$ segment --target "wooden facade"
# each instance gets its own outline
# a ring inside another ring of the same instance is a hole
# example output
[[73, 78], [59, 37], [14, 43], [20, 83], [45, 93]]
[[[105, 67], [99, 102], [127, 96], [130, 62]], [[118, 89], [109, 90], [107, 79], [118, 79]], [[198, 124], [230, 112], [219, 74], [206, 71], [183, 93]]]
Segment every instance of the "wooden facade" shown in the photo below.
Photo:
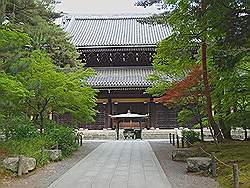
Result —
[[156, 43], [170, 35], [169, 27], [160, 25], [149, 25], [138, 22], [139, 18], [135, 17], [117, 18], [112, 17], [108, 18], [70, 18], [65, 24], [64, 29], [72, 35], [72, 41], [77, 47], [82, 62], [85, 67], [91, 67], [97, 72], [96, 76], [89, 78], [88, 83], [99, 91], [97, 102], [97, 112], [95, 122], [90, 124], [79, 124], [80, 127], [91, 129], [113, 129], [116, 127], [109, 116], [124, 113], [129, 110], [133, 113], [142, 114], [149, 114], [149, 120], [142, 124], [143, 128], [172, 128], [177, 126], [176, 115], [177, 117], [176, 109], [169, 109], [161, 104], [153, 102], [153, 97], [145, 93], [146, 88], [150, 87], [152, 83], [148, 80], [148, 76], [153, 73], [152, 61], [156, 47]]

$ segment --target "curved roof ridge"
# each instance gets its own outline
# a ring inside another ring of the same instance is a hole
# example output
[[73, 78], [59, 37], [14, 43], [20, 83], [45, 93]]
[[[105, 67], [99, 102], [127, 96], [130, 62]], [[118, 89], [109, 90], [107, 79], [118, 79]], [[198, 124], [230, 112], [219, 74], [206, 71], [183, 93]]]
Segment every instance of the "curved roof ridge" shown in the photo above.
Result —
[[140, 14], [142, 13], [135, 14], [131, 14], [125, 13], [127, 14], [77, 14], [67, 15], [67, 18], [68, 20], [72, 18], [70, 17], [74, 17], [74, 18], [79, 20], [90, 19], [127, 19], [125, 18], [130, 19], [143, 18], [152, 16], [155, 15], [150, 13]]
[[70, 39], [77, 48], [86, 48], [91, 47], [95, 48], [102, 47], [115, 47], [122, 46], [120, 47], [133, 46], [133, 47], [140, 46], [153, 46], [155, 47], [157, 43], [171, 35], [171, 30], [170, 25], [166, 24], [149, 24], [140, 22], [139, 19], [147, 18], [148, 15], [144, 17], [142, 16], [134, 15], [134, 17], [121, 17], [117, 16], [107, 17], [79, 17], [75, 16], [71, 18], [66, 19], [64, 29], [72, 37]]

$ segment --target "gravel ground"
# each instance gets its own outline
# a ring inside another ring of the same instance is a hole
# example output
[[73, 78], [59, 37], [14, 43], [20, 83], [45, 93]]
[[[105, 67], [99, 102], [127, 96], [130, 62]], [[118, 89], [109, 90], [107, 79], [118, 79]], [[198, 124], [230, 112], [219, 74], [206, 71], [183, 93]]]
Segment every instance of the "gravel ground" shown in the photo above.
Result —
[[77, 151], [71, 156], [70, 157], [58, 162], [48, 164], [42, 168], [37, 169], [29, 174], [20, 178], [16, 178], [1, 180], [0, 178], [0, 188], [45, 188], [47, 187], [58, 178], [67, 171], [78, 162], [86, 156], [101, 144], [104, 142], [98, 141], [85, 141], [87, 142], [83, 142], [83, 146], [80, 147], [78, 151]]
[[188, 173], [186, 172], [185, 163], [183, 162], [178, 162], [172, 161], [171, 156], [172, 151], [175, 147], [165, 141], [150, 141], [150, 144], [164, 171], [169, 180], [173, 187], [174, 188], [218, 188], [219, 186], [217, 182], [213, 179], [209, 177], [200, 176], [196, 174]]

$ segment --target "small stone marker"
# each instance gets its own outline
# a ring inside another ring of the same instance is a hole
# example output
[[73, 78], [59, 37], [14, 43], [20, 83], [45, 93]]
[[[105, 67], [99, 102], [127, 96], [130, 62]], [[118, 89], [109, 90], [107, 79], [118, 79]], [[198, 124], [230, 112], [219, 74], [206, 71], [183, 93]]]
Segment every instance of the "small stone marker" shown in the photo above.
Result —
[[187, 171], [190, 172], [197, 172], [210, 170], [208, 169], [211, 167], [211, 163], [212, 159], [208, 157], [190, 157], [192, 158], [187, 158]]
[[57, 161], [61, 159], [62, 155], [62, 154], [61, 150], [56, 149], [54, 150], [46, 150], [46, 152], [48, 152], [49, 159], [53, 161]]

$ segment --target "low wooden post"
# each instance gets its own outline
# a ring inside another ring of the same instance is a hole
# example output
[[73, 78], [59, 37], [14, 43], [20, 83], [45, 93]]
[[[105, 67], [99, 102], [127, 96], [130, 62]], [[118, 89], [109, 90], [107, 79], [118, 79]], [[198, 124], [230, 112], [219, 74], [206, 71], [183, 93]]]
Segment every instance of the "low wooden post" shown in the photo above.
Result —
[[177, 133], [176, 137], [177, 141], [177, 148], [179, 148], [179, 137]]
[[81, 147], [83, 143], [82, 139], [82, 135], [80, 135], [80, 145]]
[[184, 137], [181, 137], [182, 148], [184, 148]]
[[18, 164], [17, 175], [20, 176], [22, 175], [23, 163], [23, 157], [21, 154], [19, 157]]
[[233, 188], [239, 188], [239, 175], [238, 164], [233, 164]]
[[211, 164], [211, 166], [212, 176], [215, 177], [217, 176], [216, 169], [217, 171], [217, 166], [215, 157], [215, 153], [213, 151], [211, 154], [212, 159]]
[[78, 134], [76, 140], [77, 138], [77, 144], [80, 145], [79, 135]]
[[173, 134], [173, 143], [172, 141], [174, 147], [175, 145], [175, 134]]
[[172, 143], [171, 134], [172, 133], [169, 133], [170, 143]]

